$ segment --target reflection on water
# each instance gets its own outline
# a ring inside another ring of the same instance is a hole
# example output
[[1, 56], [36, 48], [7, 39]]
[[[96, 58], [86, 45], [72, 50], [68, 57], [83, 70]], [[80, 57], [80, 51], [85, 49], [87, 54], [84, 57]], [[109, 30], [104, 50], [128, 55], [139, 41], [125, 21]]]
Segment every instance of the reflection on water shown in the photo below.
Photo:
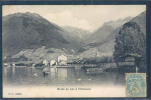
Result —
[[94, 84], [103, 85], [107, 84], [114, 85], [124, 85], [125, 82], [124, 73], [120, 73], [117, 71], [108, 72], [94, 73], [89, 73], [88, 74], [87, 69], [83, 68], [82, 69], [68, 68], [49, 68], [49, 75], [45, 76], [43, 76], [43, 70], [42, 68], [26, 67], [21, 67], [23, 68], [17, 67], [4, 67], [3, 70], [3, 81], [5, 85], [10, 85], [14, 86], [21, 85], [27, 86], [32, 85], [48, 85], [46, 86], [53, 85], [87, 85], [85, 84], [89, 85]]

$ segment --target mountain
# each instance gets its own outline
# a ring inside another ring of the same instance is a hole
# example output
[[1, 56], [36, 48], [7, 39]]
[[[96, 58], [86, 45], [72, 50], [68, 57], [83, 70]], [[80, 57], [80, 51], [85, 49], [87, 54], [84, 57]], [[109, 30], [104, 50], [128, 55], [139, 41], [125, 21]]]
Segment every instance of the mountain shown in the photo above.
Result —
[[100, 42], [102, 42], [104, 39], [105, 38], [114, 30], [111, 26], [107, 25], [103, 25], [103, 26], [89, 36], [90, 37], [86, 39], [88, 40], [86, 40], [88, 45], [94, 44]]
[[105, 22], [104, 25], [108, 25], [112, 27], [114, 29], [118, 28], [119, 27], [125, 23], [131, 20], [132, 20], [133, 17], [129, 17], [131, 16], [127, 17], [123, 19], [120, 18], [120, 19], [113, 21]]
[[143, 33], [146, 35], [146, 11], [143, 12], [139, 15], [132, 19], [131, 21], [136, 22], [140, 27]]
[[82, 41], [86, 39], [91, 33], [90, 32], [83, 29], [73, 27], [69, 26], [65, 26], [62, 28], [66, 30], [67, 31], [69, 32], [67, 33], [71, 33], [69, 35], [76, 38], [77, 39]]
[[[2, 38], [3, 52], [3, 57], [8, 56], [12, 57], [13, 58], [18, 58], [24, 56], [28, 58], [28, 60], [33, 59], [31, 60], [39, 61], [42, 59], [51, 59], [58, 56], [58, 55], [63, 54], [71, 57], [71, 58], [75, 56], [88, 57], [93, 57], [97, 54], [99, 56], [108, 56], [112, 55], [113, 51], [114, 51], [115, 39], [116, 36], [124, 25], [122, 23], [131, 19], [129, 22], [132, 21], [137, 23], [140, 27], [144, 34], [146, 34], [146, 12], [144, 12], [132, 19], [131, 18], [121, 19], [117, 20], [117, 22], [114, 21], [110, 22], [104, 23], [102, 27], [101, 27], [93, 33], [80, 29], [68, 26], [64, 27], [61, 27], [55, 24], [48, 21], [39, 15], [34, 13], [30, 13], [28, 12], [26, 13], [17, 13], [5, 16], [2, 19], [2, 32], [3, 40]], [[120, 26], [121, 23], [122, 25]]]
[[30, 49], [35, 49], [40, 48], [43, 46], [45, 46], [47, 48], [55, 48], [60, 49], [67, 52], [76, 51], [82, 45], [76, 39], [71, 37], [67, 31], [60, 27], [48, 21], [39, 15], [34, 13], [30, 13], [28, 12], [26, 13], [17, 13], [5, 16], [2, 19], [2, 33], [3, 41], [2, 39], [3, 49], [3, 56], [11, 56], [18, 53], [23, 50]]
[[[143, 12], [129, 21], [130, 22], [135, 22], [139, 25], [142, 32], [146, 35], [146, 11]], [[119, 32], [122, 28], [125, 23], [124, 24], [114, 30], [105, 40], [105, 42], [107, 42], [115, 39], [115, 37]]]
[[[124, 26], [122, 25], [126, 23], [126, 22], [124, 23], [120, 26], [114, 29], [112, 26], [111, 22], [107, 22], [109, 23], [106, 23], [93, 34], [92, 39], [88, 39], [92, 42], [88, 42], [88, 44], [82, 47], [79, 51], [80, 55], [85, 55], [83, 56], [91, 54], [90, 51], [94, 51], [98, 53], [97, 54], [101, 56], [112, 55], [114, 50], [115, 40], [116, 35], [117, 35], [122, 28]], [[141, 30], [142, 30], [145, 35], [146, 33], [146, 12], [143, 12], [134, 18], [127, 22], [132, 22], [132, 21], [137, 23], [139, 25]], [[100, 31], [102, 31], [102, 27], [107, 27], [111, 30], [109, 30], [105, 32], [104, 30], [104, 33]], [[96, 38], [93, 38], [94, 37]]]
[[[117, 32], [115, 32], [119, 30], [119, 26], [120, 26], [124, 23], [132, 19], [132, 17], [127, 17], [123, 19], [119, 19], [115, 21], [105, 22], [102, 27], [101, 27], [98, 29], [93, 33], [88, 37], [90, 38], [87, 38], [86, 43], [86, 45], [82, 47], [79, 51], [80, 52], [82, 52], [89, 49], [94, 48], [95, 48], [101, 52], [106, 52], [106, 50], [108, 50], [113, 51], [109, 48], [114, 46], [111, 45], [108, 45], [107, 41], [108, 42], [112, 42], [110, 43], [113, 44], [111, 43], [115, 41], [112, 41], [112, 38], [111, 40], [107, 38], [110, 38], [114, 37], [114, 33], [118, 33]], [[100, 46], [101, 44], [101, 48]]]
[[131, 20], [133, 18], [131, 17], [127, 17], [123, 19], [119, 19], [114, 21], [105, 22], [102, 26], [103, 27], [101, 27], [91, 34], [87, 40], [87, 44], [89, 45], [93, 45], [96, 46], [103, 43], [104, 40], [105, 42], [105, 40], [112, 32], [113, 31], [117, 28], [124, 24], [125, 23]]

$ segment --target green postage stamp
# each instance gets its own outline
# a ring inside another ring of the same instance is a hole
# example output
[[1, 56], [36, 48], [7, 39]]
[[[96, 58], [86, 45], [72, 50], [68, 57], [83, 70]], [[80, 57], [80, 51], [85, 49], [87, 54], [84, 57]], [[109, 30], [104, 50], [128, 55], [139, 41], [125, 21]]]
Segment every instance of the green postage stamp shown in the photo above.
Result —
[[126, 75], [126, 96], [129, 97], [146, 97], [146, 73], [128, 73], [124, 74]]

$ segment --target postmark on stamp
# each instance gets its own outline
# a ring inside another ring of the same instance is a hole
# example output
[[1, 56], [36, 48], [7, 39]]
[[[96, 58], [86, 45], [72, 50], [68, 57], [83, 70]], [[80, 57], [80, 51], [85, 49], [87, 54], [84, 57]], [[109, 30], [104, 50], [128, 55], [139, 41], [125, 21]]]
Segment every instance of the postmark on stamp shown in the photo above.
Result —
[[146, 74], [144, 73], [127, 73], [125, 74], [126, 78], [126, 96], [129, 97], [146, 97]]

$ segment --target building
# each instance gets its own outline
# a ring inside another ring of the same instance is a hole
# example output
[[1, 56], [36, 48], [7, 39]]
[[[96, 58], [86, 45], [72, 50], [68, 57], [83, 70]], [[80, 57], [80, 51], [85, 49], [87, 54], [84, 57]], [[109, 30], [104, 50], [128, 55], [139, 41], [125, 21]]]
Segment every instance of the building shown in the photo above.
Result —
[[43, 62], [42, 63], [47, 66], [48, 65], [48, 61], [47, 60], [43, 60]]
[[56, 64], [58, 63], [54, 60], [50, 60], [50, 66], [58, 65]]
[[140, 55], [132, 54], [127, 54], [119, 57], [119, 61], [117, 63], [118, 67], [121, 68], [122, 68], [127, 71], [137, 72], [140, 66], [141, 61], [142, 57]]
[[67, 65], [67, 57], [63, 55], [62, 55], [58, 57], [58, 64], [61, 65]]
[[5, 66], [8, 66], [8, 64], [6, 63], [2, 64]]

